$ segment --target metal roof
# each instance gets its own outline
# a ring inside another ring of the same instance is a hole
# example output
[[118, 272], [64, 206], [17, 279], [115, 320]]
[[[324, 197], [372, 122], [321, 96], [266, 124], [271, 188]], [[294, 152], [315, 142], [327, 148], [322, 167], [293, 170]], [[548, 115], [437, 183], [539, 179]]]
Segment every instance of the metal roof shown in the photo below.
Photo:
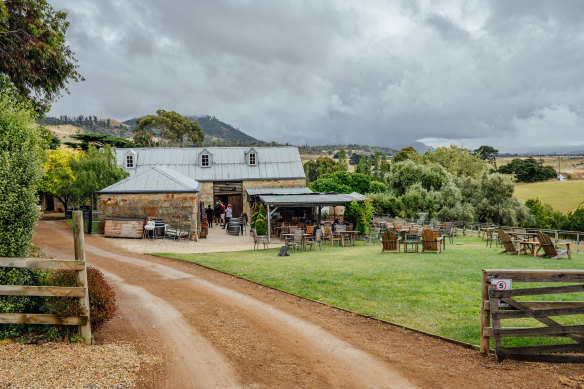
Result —
[[350, 194], [323, 193], [303, 194], [281, 195], [260, 195], [259, 198], [263, 203], [275, 206], [330, 206], [343, 205], [354, 200], [361, 202], [367, 197], [354, 192]]
[[[258, 163], [254, 166], [250, 166], [246, 161], [246, 152], [253, 148], [247, 147], [207, 147], [205, 148], [142, 148], [128, 149], [120, 148], [116, 150], [117, 164], [125, 168], [125, 156], [129, 153], [135, 154], [135, 169], [125, 169], [133, 175], [150, 166], [164, 166], [170, 168], [183, 175], [198, 181], [228, 181], [251, 180], [300, 179], [305, 179], [305, 174], [297, 147], [254, 147]], [[199, 156], [204, 149], [210, 154], [210, 167], [200, 167]]]
[[310, 194], [314, 193], [312, 190], [306, 187], [301, 188], [250, 188], [245, 190], [249, 196], [262, 195], [267, 195], [271, 194], [280, 195], [303, 194]]
[[173, 170], [165, 167], [151, 166], [121, 181], [99, 191], [97, 193], [105, 194], [109, 193], [113, 194], [128, 193], [194, 193], [199, 192], [202, 186], [200, 183]]

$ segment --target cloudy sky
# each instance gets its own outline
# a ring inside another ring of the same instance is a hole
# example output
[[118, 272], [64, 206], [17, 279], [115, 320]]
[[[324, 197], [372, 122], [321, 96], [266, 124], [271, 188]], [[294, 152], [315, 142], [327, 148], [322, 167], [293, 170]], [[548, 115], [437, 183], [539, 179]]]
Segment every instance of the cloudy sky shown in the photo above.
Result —
[[95, 115], [123, 120], [165, 109], [188, 115], [210, 114], [262, 140], [299, 144], [354, 143], [386, 146], [421, 141], [433, 146], [453, 143], [472, 148], [482, 144], [494, 145], [502, 151], [584, 148], [584, 1], [512, 0], [489, 1], [287, 0], [98, 0], [49, 0], [55, 8], [69, 12], [70, 27], [68, 41], [79, 61], [79, 70], [87, 81], [69, 86], [71, 93], [55, 103], [50, 115]]

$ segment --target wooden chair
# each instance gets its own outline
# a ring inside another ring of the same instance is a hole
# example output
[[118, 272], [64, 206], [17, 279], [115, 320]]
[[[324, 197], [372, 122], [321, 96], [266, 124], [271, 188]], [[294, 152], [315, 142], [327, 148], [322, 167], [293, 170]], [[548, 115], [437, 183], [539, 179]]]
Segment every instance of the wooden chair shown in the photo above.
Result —
[[314, 232], [314, 230], [315, 226], [313, 225], [310, 225], [306, 226], [306, 232], [307, 234], [311, 234], [311, 236]]
[[294, 234], [292, 242], [292, 246], [294, 251], [296, 251], [296, 248], [303, 250], [303, 243], [304, 245], [303, 236], [303, 230], [301, 229], [297, 229], [292, 233]]
[[506, 253], [512, 255], [518, 255], [519, 253], [519, 249], [515, 247], [515, 245], [513, 241], [507, 233], [503, 230], [499, 230], [498, 233], [499, 238], [504, 249], [506, 249], [499, 253], [502, 254]]
[[571, 260], [570, 242], [564, 241], [557, 243], [565, 244], [567, 249], [558, 249], [553, 243], [550, 237], [542, 232], [540, 230], [537, 234], [537, 238], [544, 252], [543, 256], [549, 257], [553, 259], [559, 258], [565, 255]]
[[401, 237], [398, 237], [394, 231], [387, 230], [382, 236], [382, 253], [386, 251], [400, 252], [401, 246]]
[[422, 232], [422, 252], [427, 252], [425, 251], [440, 253], [442, 250], [442, 243], [443, 237], [441, 237], [439, 232], [437, 233], [431, 229], [424, 229]]
[[269, 248], [267, 237], [268, 236], [257, 236], [257, 233], [256, 235], [255, 230], [250, 230], [250, 234], [252, 234], [254, 241], [254, 250], [259, 249], [259, 245], [263, 243], [264, 249]]
[[310, 249], [311, 251], [314, 245], [318, 245], [320, 251], [321, 249], [322, 251], [321, 244], [322, 237], [322, 233], [321, 229], [317, 229], [314, 236], [306, 237], [305, 239], [305, 243], [306, 245], [310, 245]]
[[335, 241], [339, 242], [339, 246], [341, 242], [341, 238], [340, 235], [332, 233], [332, 227], [325, 227], [325, 240], [327, 240], [330, 242], [330, 246], [333, 246]]

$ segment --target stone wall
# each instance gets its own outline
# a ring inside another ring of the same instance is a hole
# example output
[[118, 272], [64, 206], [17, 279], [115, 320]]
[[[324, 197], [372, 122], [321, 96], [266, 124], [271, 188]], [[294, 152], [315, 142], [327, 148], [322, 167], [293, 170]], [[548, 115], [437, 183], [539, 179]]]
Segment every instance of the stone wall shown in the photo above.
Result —
[[202, 182], [202, 187], [199, 193], [199, 201], [205, 204], [205, 209], [208, 205], [212, 205], [213, 208], [214, 206], [214, 183], [212, 182]]
[[301, 188], [306, 187], [306, 179], [292, 179], [290, 180], [267, 180], [247, 181], [243, 181], [243, 205], [244, 211], [248, 216], [248, 221], [251, 216], [251, 212], [250, 205], [248, 202], [246, 190], [252, 188]]
[[167, 223], [175, 222], [180, 223], [190, 223], [194, 228], [198, 228], [199, 222], [199, 198], [197, 193], [164, 193], [162, 194], [98, 194], [98, 203], [99, 221], [104, 220], [108, 217], [122, 217], [145, 218], [153, 216], [163, 220]]

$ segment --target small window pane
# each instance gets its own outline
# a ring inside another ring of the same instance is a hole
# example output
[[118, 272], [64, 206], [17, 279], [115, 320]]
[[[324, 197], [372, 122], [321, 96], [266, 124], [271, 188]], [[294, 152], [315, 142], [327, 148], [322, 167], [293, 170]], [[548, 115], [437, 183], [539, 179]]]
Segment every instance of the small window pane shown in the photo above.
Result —
[[256, 165], [256, 154], [254, 153], [250, 153], [249, 156], [249, 161], [250, 165]]
[[204, 167], [208, 167], [210, 165], [209, 162], [209, 155], [205, 154], [201, 156], [201, 166]]
[[133, 160], [133, 156], [132, 155], [128, 155], [127, 157], [126, 155], [126, 167], [129, 168], [133, 168], [134, 166]]

